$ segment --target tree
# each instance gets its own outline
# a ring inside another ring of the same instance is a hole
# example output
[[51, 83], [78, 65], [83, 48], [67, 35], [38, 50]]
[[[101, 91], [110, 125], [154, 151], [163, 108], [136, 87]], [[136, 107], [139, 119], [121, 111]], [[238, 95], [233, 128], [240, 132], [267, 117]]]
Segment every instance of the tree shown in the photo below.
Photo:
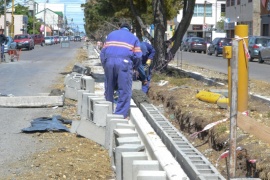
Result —
[[[129, 19], [135, 27], [137, 36], [141, 36], [140, 33], [142, 29], [145, 36], [151, 41], [154, 46], [156, 50], [156, 54], [154, 68], [155, 70], [160, 71], [166, 67], [169, 61], [171, 61], [181, 44], [181, 41], [190, 23], [193, 13], [195, 5], [195, 0], [130, 0], [128, 5], [126, 0], [93, 0], [84, 5], [86, 18], [86, 23], [85, 27], [92, 29], [90, 30], [86, 29], [86, 32], [93, 33], [92, 31], [100, 31], [99, 28], [104, 26], [104, 22], [108, 22], [112, 23], [117, 22], [122, 18]], [[165, 42], [165, 32], [167, 28], [167, 20], [170, 20], [177, 15], [177, 12], [182, 8], [183, 10], [183, 17], [180, 23], [175, 31], [175, 33], [171, 39]], [[147, 31], [147, 26], [152, 24], [154, 25], [154, 29], [155, 37], [151, 37], [151, 36]], [[173, 46], [169, 48], [169, 46], [173, 41]]]

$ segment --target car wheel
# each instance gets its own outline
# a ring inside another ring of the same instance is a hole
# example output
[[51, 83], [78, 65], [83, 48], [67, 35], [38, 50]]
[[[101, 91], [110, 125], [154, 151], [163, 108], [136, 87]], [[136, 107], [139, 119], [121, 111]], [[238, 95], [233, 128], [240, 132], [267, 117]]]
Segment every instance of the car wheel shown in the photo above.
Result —
[[258, 61], [259, 63], [263, 63], [264, 62], [263, 58], [262, 58], [260, 53], [259, 52], [259, 57]]
[[251, 63], [254, 59], [254, 58], [250, 56], [249, 60]]
[[206, 51], [203, 51], [204, 54], [206, 54]]
[[215, 56], [218, 57], [218, 52], [215, 48]]
[[197, 53], [201, 53], [201, 51], [197, 51]]

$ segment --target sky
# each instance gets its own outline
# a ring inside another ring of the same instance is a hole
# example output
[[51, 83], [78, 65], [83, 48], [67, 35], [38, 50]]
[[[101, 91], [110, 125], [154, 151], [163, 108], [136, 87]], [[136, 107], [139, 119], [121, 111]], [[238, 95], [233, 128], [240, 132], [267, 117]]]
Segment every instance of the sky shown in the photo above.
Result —
[[[74, 25], [79, 27], [79, 31], [81, 32], [81, 31], [85, 32], [84, 27], [84, 23], [83, 19], [84, 17], [84, 13], [80, 5], [85, 3], [85, 0], [48, 0], [48, 3], [55, 4], [64, 4], [65, 6], [65, 11], [64, 13], [67, 18], [67, 19], [69, 23], [72, 18], [73, 20]], [[18, 3], [24, 3], [28, 1], [29, 0], [15, 0], [15, 4]], [[45, 0], [35, 0], [36, 3], [44, 3], [47, 1]]]

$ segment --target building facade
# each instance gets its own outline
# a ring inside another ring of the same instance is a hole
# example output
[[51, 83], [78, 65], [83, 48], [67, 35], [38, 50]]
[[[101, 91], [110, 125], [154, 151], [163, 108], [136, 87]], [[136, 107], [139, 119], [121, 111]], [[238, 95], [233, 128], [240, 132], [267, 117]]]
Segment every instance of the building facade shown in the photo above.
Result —
[[270, 0], [262, 0], [261, 3], [261, 35], [264, 36], [270, 36]]
[[[218, 22], [222, 19], [225, 14], [226, 1], [224, 0], [196, 0], [193, 17], [192, 16], [191, 22], [184, 37], [191, 37], [195, 36], [197, 37], [201, 37], [209, 41], [213, 40], [216, 36], [222, 34], [226, 34], [224, 33], [219, 31]], [[181, 9], [175, 21], [176, 27], [182, 18], [182, 11]]]
[[61, 35], [62, 32], [63, 34], [64, 28], [63, 30], [64, 22], [63, 15], [61, 12], [57, 12], [53, 11], [50, 9], [47, 8], [39, 12], [35, 15], [36, 19], [40, 19], [42, 22], [46, 24], [46, 28], [43, 29], [43, 35], [45, 30], [45, 33], [46, 31], [45, 36], [56, 35]]
[[248, 25], [248, 34], [251, 35], [261, 35], [261, 21], [260, 14], [261, 10], [260, 8], [262, 0], [226, 0], [226, 20], [224, 24], [224, 28], [225, 28], [228, 37], [234, 37], [235, 33], [234, 32], [235, 25], [245, 24]]
[[[9, 36], [14, 37], [14, 35], [19, 34], [23, 34], [27, 33], [27, 31], [28, 17], [24, 15], [14, 15], [14, 32], [12, 32], [12, 15], [11, 13], [7, 13], [6, 16], [6, 22], [8, 22], [6, 28], [6, 35]], [[0, 19], [0, 24], [4, 24], [4, 16], [1, 16]], [[3, 26], [2, 28], [4, 28]]]

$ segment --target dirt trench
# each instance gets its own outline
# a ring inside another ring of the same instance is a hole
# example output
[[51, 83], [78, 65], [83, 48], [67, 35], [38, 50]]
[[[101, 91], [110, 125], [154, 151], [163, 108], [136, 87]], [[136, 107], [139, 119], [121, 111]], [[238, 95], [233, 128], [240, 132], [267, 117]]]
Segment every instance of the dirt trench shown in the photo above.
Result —
[[[208, 103], [198, 100], [195, 96], [200, 90], [221, 89], [226, 89], [226, 86], [222, 87], [214, 85], [210, 86], [205, 83], [195, 80], [174, 70], [169, 70], [163, 74], [154, 74], [148, 94], [148, 96], [152, 103], [158, 107], [162, 107], [164, 114], [177, 129], [187, 137], [194, 146], [208, 158], [210, 162], [214, 165], [218, 164], [217, 168], [224, 177], [227, 177], [228, 165], [226, 165], [226, 160], [228, 164], [229, 159], [221, 159], [218, 161], [219, 156], [229, 148], [229, 139], [230, 125], [229, 121], [216, 125], [211, 129], [198, 134], [197, 138], [191, 138], [190, 135], [203, 129], [206, 125], [228, 117], [229, 113], [229, 109], [221, 109], [215, 104]], [[262, 179], [270, 179], [270, 163], [269, 148], [269, 144], [257, 139], [251, 134], [244, 132], [238, 128], [237, 133], [237, 147], [242, 148], [237, 153], [236, 177], [258, 177]], [[269, 110], [269, 105], [251, 99], [249, 103], [250, 116], [254, 118], [268, 116]], [[160, 82], [165, 80], [169, 82], [165, 85], [160, 87]]]

